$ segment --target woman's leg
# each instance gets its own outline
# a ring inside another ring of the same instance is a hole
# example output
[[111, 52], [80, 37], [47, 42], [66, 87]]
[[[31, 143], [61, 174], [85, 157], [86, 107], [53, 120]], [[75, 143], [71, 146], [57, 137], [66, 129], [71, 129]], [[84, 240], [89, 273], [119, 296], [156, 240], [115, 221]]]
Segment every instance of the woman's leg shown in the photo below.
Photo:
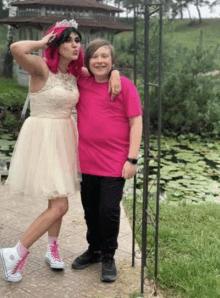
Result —
[[31, 225], [26, 232], [22, 237], [20, 241], [23, 246], [28, 249], [35, 242], [46, 232], [53, 226], [55, 222], [64, 216], [68, 210], [68, 199], [66, 198], [56, 198], [58, 199], [54, 199], [52, 205], [51, 203], [51, 208], [49, 208], [40, 215]]
[[[49, 208], [40, 215], [31, 225], [23, 236], [20, 241], [15, 247], [11, 248], [4, 248], [0, 250], [0, 257], [2, 262], [3, 268], [3, 272], [6, 280], [14, 282], [18, 282], [22, 279], [22, 275], [21, 275], [19, 270], [22, 270], [23, 266], [24, 266], [25, 260], [29, 252], [28, 248], [37, 240], [47, 231], [48, 231], [53, 224], [60, 218], [65, 215], [68, 210], [68, 200], [65, 196], [65, 198], [60, 198], [54, 199], [50, 209]], [[56, 251], [53, 251], [53, 254], [56, 255]]]
[[[58, 247], [58, 237], [59, 235], [62, 222], [62, 217], [58, 218], [55, 223], [49, 228], [48, 233], [48, 242], [47, 251], [45, 257], [45, 261], [49, 264], [52, 269], [63, 269], [65, 268], [65, 264], [60, 257]], [[53, 208], [54, 204], [55, 204], [54, 200], [50, 200], [48, 204], [48, 209]]]
[[[48, 237], [54, 237], [58, 238], [59, 235], [62, 222], [62, 217], [61, 217], [49, 228], [48, 233]], [[52, 207], [54, 204], [54, 200], [49, 200], [48, 205], [48, 209], [52, 208]]]

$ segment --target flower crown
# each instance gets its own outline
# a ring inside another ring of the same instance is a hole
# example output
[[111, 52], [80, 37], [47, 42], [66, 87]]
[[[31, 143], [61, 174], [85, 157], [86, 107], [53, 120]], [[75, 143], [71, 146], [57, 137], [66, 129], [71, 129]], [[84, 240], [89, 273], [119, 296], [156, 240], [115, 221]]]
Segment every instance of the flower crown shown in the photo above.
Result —
[[68, 21], [68, 20], [65, 19], [60, 22], [56, 22], [55, 27], [55, 28], [66, 27], [66, 28], [68, 27], [72, 27], [76, 29], [78, 28], [78, 23], [73, 19]]

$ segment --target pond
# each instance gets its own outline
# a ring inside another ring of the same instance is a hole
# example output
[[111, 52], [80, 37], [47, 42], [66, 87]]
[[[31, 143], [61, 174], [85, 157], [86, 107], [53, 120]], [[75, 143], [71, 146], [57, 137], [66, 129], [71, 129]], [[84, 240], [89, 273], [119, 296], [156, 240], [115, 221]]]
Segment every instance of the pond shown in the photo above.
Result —
[[[209, 201], [220, 203], [220, 142], [213, 140], [203, 139], [197, 136], [195, 136], [190, 139], [186, 139], [182, 138], [176, 139], [162, 137], [161, 144], [161, 165], [160, 196], [160, 200], [165, 200], [174, 203], [184, 202], [187, 203], [199, 203]], [[150, 162], [150, 180], [148, 189], [149, 193], [149, 198], [154, 197], [156, 192], [157, 166], [157, 162], [152, 159]], [[142, 145], [140, 152], [138, 164], [137, 183], [137, 194], [142, 194], [143, 182], [143, 164], [144, 160], [143, 155], [144, 150]], [[157, 142], [155, 138], [151, 138], [150, 143], [150, 149], [156, 157], [157, 155]], [[130, 192], [129, 196], [132, 197], [132, 181], [127, 185], [130, 186]]]
[[[182, 136], [177, 139], [165, 137], [161, 138], [161, 169], [160, 192], [160, 199], [172, 202], [193, 202], [198, 203], [208, 201], [220, 202], [220, 141], [207, 139], [202, 139], [201, 137], [191, 135], [191, 139]], [[0, 136], [0, 172], [8, 168], [16, 140], [16, 137], [11, 134], [4, 134]], [[142, 144], [140, 151], [138, 163], [137, 184], [137, 192], [141, 194], [143, 186], [143, 154], [144, 150]], [[156, 191], [157, 162], [152, 159], [150, 162], [150, 175], [149, 192], [153, 195]], [[157, 157], [157, 141], [155, 137], [150, 138], [150, 149]], [[127, 193], [132, 197], [132, 190], [133, 178], [126, 183], [128, 189]]]

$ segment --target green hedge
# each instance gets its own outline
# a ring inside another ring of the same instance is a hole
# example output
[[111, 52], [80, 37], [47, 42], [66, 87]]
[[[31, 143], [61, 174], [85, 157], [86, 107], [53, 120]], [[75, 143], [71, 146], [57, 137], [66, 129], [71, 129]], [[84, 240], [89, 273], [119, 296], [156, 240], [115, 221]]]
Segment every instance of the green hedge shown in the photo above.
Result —
[[22, 124], [21, 117], [21, 113], [28, 91], [29, 90], [25, 87], [19, 86], [15, 79], [10, 79], [0, 78], [0, 128], [3, 130], [1, 131], [6, 130], [11, 133], [16, 133], [19, 131]]

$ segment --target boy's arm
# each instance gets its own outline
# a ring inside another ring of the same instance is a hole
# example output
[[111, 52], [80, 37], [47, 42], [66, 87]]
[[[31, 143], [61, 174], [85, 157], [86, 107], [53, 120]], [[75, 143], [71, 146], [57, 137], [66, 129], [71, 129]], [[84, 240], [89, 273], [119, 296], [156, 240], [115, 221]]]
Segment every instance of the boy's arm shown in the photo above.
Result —
[[[128, 158], [133, 159], [137, 159], [141, 141], [142, 135], [142, 115], [130, 118], [129, 117], [130, 127], [130, 146], [129, 151]], [[124, 165], [122, 175], [125, 179], [129, 179], [135, 176], [137, 167], [136, 164], [132, 164], [131, 162], [127, 161], [126, 161]]]

